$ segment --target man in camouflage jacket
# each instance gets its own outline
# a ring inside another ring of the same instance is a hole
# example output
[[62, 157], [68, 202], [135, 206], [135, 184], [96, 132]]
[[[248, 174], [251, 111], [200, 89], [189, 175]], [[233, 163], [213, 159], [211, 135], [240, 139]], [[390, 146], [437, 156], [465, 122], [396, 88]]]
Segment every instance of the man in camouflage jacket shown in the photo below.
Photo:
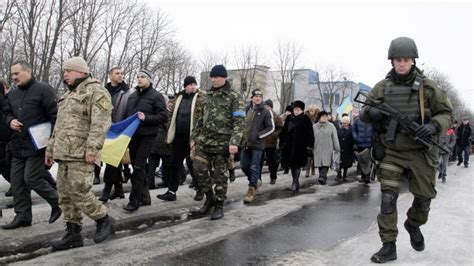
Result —
[[[245, 113], [243, 100], [239, 94], [231, 89], [230, 83], [226, 80], [227, 72], [223, 65], [216, 65], [211, 70], [210, 75], [212, 86], [208, 92], [204, 102], [204, 106], [200, 114], [196, 114], [198, 117], [191, 136], [191, 149], [194, 149], [193, 167], [197, 176], [199, 189], [205, 193], [206, 199], [204, 206], [195, 214], [204, 215], [209, 213], [212, 207], [215, 207], [210, 219], [216, 220], [223, 218], [223, 203], [226, 198], [227, 186], [227, 157], [231, 154], [236, 154], [243, 134]], [[208, 175], [211, 170], [212, 176]], [[212, 187], [215, 182], [215, 188]]]

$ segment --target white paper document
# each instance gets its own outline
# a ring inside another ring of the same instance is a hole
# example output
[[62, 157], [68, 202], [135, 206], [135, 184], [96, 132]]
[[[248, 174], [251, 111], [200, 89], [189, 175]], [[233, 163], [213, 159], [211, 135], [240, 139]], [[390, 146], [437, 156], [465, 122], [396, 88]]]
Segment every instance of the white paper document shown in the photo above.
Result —
[[47, 147], [49, 139], [51, 135], [51, 124], [50, 122], [47, 122], [39, 124], [29, 127], [29, 133], [32, 139], [33, 144], [34, 144], [36, 149], [38, 150]]

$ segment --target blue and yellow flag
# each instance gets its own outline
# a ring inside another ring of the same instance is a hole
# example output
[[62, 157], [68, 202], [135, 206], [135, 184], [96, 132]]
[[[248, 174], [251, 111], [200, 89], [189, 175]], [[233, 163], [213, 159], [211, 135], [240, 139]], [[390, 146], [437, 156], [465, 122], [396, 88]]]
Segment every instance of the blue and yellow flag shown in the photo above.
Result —
[[344, 113], [346, 113], [350, 115], [351, 110], [352, 112], [353, 107], [352, 102], [350, 97], [346, 97], [339, 107], [338, 107], [336, 111], [340, 116]]
[[101, 156], [101, 160], [106, 163], [113, 166], [118, 167], [130, 141], [137, 128], [140, 126], [141, 121], [138, 117], [137, 113], [122, 121], [111, 125], [106, 137], [102, 151]]

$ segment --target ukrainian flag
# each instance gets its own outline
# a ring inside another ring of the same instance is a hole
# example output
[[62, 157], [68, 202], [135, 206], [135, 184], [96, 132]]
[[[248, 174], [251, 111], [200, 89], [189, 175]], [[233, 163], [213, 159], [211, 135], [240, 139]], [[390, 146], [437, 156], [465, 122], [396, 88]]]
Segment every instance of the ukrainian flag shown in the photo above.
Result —
[[336, 111], [340, 116], [344, 113], [346, 113], [350, 115], [351, 110], [352, 112], [353, 107], [352, 102], [350, 97], [346, 97], [339, 107], [338, 107]]
[[141, 121], [138, 117], [138, 112], [122, 121], [111, 125], [106, 137], [102, 151], [101, 156], [101, 160], [106, 163], [113, 166], [118, 167], [130, 141], [137, 128], [140, 126]]

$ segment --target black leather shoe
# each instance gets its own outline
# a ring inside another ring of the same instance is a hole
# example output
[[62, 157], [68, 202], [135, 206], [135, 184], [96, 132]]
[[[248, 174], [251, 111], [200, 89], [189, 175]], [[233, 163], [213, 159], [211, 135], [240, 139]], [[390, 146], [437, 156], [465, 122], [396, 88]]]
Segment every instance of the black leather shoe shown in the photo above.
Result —
[[157, 195], [157, 198], [165, 201], [176, 201], [177, 198], [175, 193], [174, 193], [170, 191], [165, 192], [167, 193]]
[[16, 229], [22, 227], [27, 227], [31, 226], [31, 221], [27, 221], [23, 220], [20, 218], [15, 217], [11, 223], [7, 224], [2, 226], [2, 229], [7, 230], [11, 230]]
[[425, 247], [424, 240], [424, 238], [419, 227], [410, 225], [407, 219], [404, 224], [405, 229], [407, 230], [410, 236], [410, 241], [412, 248], [416, 250], [417, 251], [423, 251]]
[[53, 207], [52, 210], [49, 220], [49, 224], [51, 224], [55, 222], [61, 215], [62, 214], [62, 210], [58, 207]]
[[122, 208], [125, 210], [131, 212], [138, 210], [139, 206], [133, 204], [129, 202], [129, 203]]
[[276, 179], [271, 179], [270, 182], [270, 184], [273, 184], [271, 185], [276, 184]]

